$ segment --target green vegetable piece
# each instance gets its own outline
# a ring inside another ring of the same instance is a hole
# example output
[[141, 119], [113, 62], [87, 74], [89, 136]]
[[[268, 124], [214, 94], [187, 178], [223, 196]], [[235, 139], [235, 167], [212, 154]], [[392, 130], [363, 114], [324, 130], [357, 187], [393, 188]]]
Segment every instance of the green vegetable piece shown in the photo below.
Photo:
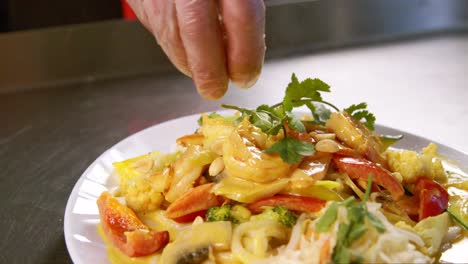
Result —
[[360, 238], [368, 229], [367, 228], [364, 224], [359, 224], [355, 226], [353, 226], [353, 227], [349, 233], [348, 235], [348, 239], [351, 243], [356, 240]]
[[353, 223], [363, 223], [366, 215], [366, 210], [363, 206], [357, 205], [356, 205], [348, 208], [348, 219]]
[[459, 217], [459, 214], [455, 212], [452, 212], [451, 208], [450, 207], [446, 209], [446, 212], [459, 224], [466, 230], [468, 230], [468, 223], [465, 223], [462, 219], [460, 215]]
[[[308, 78], [301, 82], [299, 82], [295, 74], [293, 73], [291, 78], [291, 82], [288, 84], [282, 104], [285, 112], [291, 112], [294, 107], [298, 107], [303, 105], [309, 101], [314, 101], [321, 102], [323, 101], [321, 96], [320, 91], [326, 92], [330, 92], [330, 86], [324, 82], [319, 79], [312, 79]], [[331, 103], [330, 105], [334, 107]]]
[[315, 149], [313, 144], [301, 141], [291, 138], [284, 138], [277, 142], [263, 152], [270, 154], [278, 153], [285, 162], [292, 164], [300, 161], [303, 156], [310, 156], [315, 153]]
[[374, 115], [367, 110], [367, 104], [363, 102], [358, 104], [354, 104], [344, 109], [344, 111], [351, 115], [355, 120], [360, 121], [364, 119], [362, 122], [364, 126], [373, 131], [375, 128], [375, 123], [376, 119]]
[[333, 255], [332, 256], [333, 263], [346, 264], [352, 263], [351, 262], [351, 250], [346, 247], [341, 246], [339, 247], [337, 246], [334, 251]]
[[338, 210], [338, 203], [334, 202], [333, 203], [329, 205], [329, 206], [325, 212], [320, 218], [317, 222], [315, 227], [316, 227], [317, 232], [321, 233], [326, 232], [327, 232], [331, 225], [336, 221]]
[[231, 212], [231, 206], [227, 204], [226, 204], [219, 207], [218, 206], [209, 208], [206, 213], [206, 221], [210, 222], [219, 221], [231, 221], [232, 217]]
[[296, 224], [297, 218], [294, 214], [285, 207], [283, 206], [276, 206], [272, 207], [268, 207], [260, 214], [254, 216], [254, 219], [258, 220], [265, 219], [269, 219], [277, 221], [287, 227], [292, 227]]
[[343, 245], [346, 245], [348, 241], [347, 237], [350, 230], [351, 226], [350, 224], [343, 223], [339, 225], [337, 236], [337, 240], [342, 242]]
[[338, 229], [337, 238], [337, 244], [335, 247], [332, 257], [334, 263], [350, 263], [351, 261], [351, 252], [347, 247], [348, 241], [347, 239], [351, 226], [350, 224], [341, 223]]
[[381, 141], [384, 147], [384, 150], [391, 146], [400, 140], [403, 139], [404, 136], [402, 135], [398, 135], [394, 136], [390, 135], [383, 135], [379, 136], [379, 138]]
[[[302, 132], [306, 131], [304, 123], [297, 118], [291, 111], [296, 107], [307, 106], [311, 112], [314, 119], [313, 123], [323, 125], [330, 117], [331, 112], [328, 106], [337, 111], [341, 111], [335, 105], [322, 99], [321, 92], [330, 92], [330, 86], [319, 79], [314, 79], [308, 78], [300, 82], [293, 72], [290, 82], [286, 88], [285, 95], [282, 102], [272, 105], [261, 105], [254, 110], [251, 110], [233, 105], [221, 104], [222, 107], [239, 111], [243, 115], [234, 122], [237, 123], [247, 116], [252, 124], [260, 129], [265, 133], [269, 135], [277, 135], [282, 128], [285, 135], [284, 139], [276, 143], [264, 152], [269, 153], [278, 153], [285, 162], [291, 163], [295, 163], [301, 160], [302, 156], [307, 156], [312, 155], [315, 151], [314, 146], [309, 143], [302, 142], [289, 138], [283, 125], [287, 121], [290, 129]], [[363, 124], [373, 131], [376, 117], [366, 109], [367, 103], [361, 103], [356, 105], [352, 105], [345, 109], [354, 118], [359, 121], [363, 120]]]
[[286, 114], [288, 122], [288, 126], [292, 129], [296, 130], [300, 132], [305, 132], [306, 130], [304, 125], [301, 121], [297, 116], [290, 112], [286, 112]]
[[351, 206], [356, 199], [355, 198], [351, 196], [351, 197], [348, 198], [341, 203], [346, 207], [347, 207]]
[[379, 218], [378, 218], [373, 214], [369, 212], [367, 212], [367, 218], [370, 223], [376, 228], [378, 232], [382, 233], [385, 232], [386, 228], [385, 227]]
[[266, 113], [262, 112], [251, 112], [249, 121], [255, 126], [259, 128], [264, 132], [266, 132], [271, 129], [273, 125], [271, 117]]
[[266, 105], [262, 105], [258, 107], [256, 111], [231, 105], [221, 104], [222, 107], [239, 111], [242, 115], [240, 118], [241, 121], [245, 116], [248, 116], [251, 123], [255, 126], [259, 128], [265, 133], [270, 135], [274, 135], [278, 134], [278, 133], [281, 128], [282, 124], [282, 120], [278, 118], [272, 108]]
[[[219, 114], [215, 112], [213, 112], [207, 115], [209, 116], [207, 117], [212, 118], [225, 118]], [[200, 126], [204, 125], [202, 123], [202, 116], [200, 116], [200, 117], [197, 121], [198, 125]]]
[[324, 125], [326, 121], [330, 119], [331, 111], [323, 105], [315, 102], [306, 102], [306, 104], [305, 104], [311, 111], [315, 123]]
[[370, 195], [372, 184], [373, 177], [374, 175], [372, 173], [368, 175], [368, 177], [366, 189], [364, 197], [362, 202], [365, 203], [367, 202]]

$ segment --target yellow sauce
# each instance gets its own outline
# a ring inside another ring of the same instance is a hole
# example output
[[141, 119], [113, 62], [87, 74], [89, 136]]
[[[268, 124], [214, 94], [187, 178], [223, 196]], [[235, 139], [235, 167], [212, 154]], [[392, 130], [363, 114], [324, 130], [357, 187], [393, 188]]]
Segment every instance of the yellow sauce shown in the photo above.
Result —
[[[443, 186], [447, 188], [450, 197], [449, 204], [449, 210], [454, 213], [466, 224], [468, 223], [468, 175], [457, 166], [451, 162], [444, 160], [443, 163], [444, 168], [449, 174], [447, 183]], [[468, 262], [468, 257], [465, 252], [468, 245], [468, 231], [462, 228], [461, 235], [458, 241], [454, 242], [451, 248], [442, 253], [440, 260], [445, 262], [458, 263], [464, 263]]]

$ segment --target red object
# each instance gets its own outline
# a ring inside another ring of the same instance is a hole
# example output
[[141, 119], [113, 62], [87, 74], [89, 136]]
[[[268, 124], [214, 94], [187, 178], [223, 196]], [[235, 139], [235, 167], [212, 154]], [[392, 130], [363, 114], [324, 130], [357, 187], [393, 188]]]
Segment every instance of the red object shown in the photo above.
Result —
[[439, 184], [433, 180], [427, 177], [420, 177], [415, 181], [415, 186], [413, 190], [414, 195], [419, 198], [419, 211], [418, 209], [419, 220], [425, 219], [425, 218], [438, 215], [444, 212], [444, 210], [448, 207], [449, 195], [447, 191]]
[[348, 174], [350, 178], [356, 180], [361, 179], [367, 181], [368, 176], [371, 174], [373, 175], [373, 182], [389, 191], [394, 200], [398, 200], [404, 196], [404, 189], [400, 182], [387, 170], [377, 164], [367, 160], [363, 158], [345, 157], [341, 156], [334, 156], [333, 161], [340, 172], [344, 172]]
[[113, 245], [126, 255], [130, 257], [136, 257], [150, 255], [162, 249], [169, 241], [169, 235], [168, 231], [164, 231], [158, 232], [151, 230], [141, 222], [134, 212], [129, 208], [121, 204], [111, 195], [107, 192], [103, 192], [100, 196], [97, 201], [100, 217], [100, 221], [104, 232]]
[[310, 197], [299, 196], [293, 195], [277, 195], [270, 197], [261, 199], [254, 202], [248, 205], [248, 209], [254, 213], [261, 213], [264, 207], [271, 206], [283, 206], [292, 211], [309, 212], [316, 212], [322, 209], [325, 205], [325, 201], [318, 199]]
[[173, 220], [179, 223], [190, 223], [194, 221], [196, 217], [201, 216], [204, 220], [206, 215], [207, 210], [203, 210], [195, 212], [173, 219]]
[[205, 210], [207, 210], [212, 207], [221, 205], [223, 203], [224, 199], [215, 195], [211, 191], [214, 185], [212, 182], [207, 184], [203, 184], [189, 190], [181, 197], [176, 200], [167, 208], [166, 213], [167, 218], [175, 219], [184, 219], [182, 217]]
[[419, 177], [416, 181], [413, 190], [413, 196], [406, 196], [396, 203], [415, 221], [420, 221], [428, 217], [436, 216], [444, 212], [444, 210], [448, 207], [449, 195], [447, 191], [439, 184], [433, 180], [427, 177]]
[[135, 20], [137, 17], [135, 13], [134, 13], [132, 9], [129, 5], [126, 0], [121, 0], [122, 11], [122, 15], [125, 20]]

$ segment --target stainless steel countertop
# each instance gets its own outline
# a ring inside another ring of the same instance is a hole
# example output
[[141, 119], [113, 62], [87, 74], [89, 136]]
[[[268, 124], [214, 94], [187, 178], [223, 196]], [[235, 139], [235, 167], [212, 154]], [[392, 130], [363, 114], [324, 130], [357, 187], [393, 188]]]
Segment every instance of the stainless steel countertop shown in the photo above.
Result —
[[218, 102], [208, 102], [199, 98], [190, 80], [179, 75], [165, 76], [155, 76], [94, 82], [72, 86], [65, 89], [57, 87], [0, 95], [0, 198], [2, 211], [0, 215], [0, 228], [3, 238], [0, 242], [0, 263], [71, 263], [63, 239], [63, 219], [66, 202], [74, 184], [90, 163], [101, 153], [123, 138], [144, 128], [176, 117], [206, 111], [216, 110], [221, 102], [253, 107], [261, 103], [273, 103], [280, 100], [292, 71], [302, 78], [312, 76], [321, 78], [332, 86], [333, 93], [325, 97], [342, 107], [362, 101], [368, 102], [370, 109], [376, 114], [378, 123], [422, 135], [468, 153], [468, 142], [466, 136], [468, 129], [468, 88], [468, 35], [449, 35], [320, 53], [278, 60], [270, 60], [265, 65], [263, 73], [257, 85], [249, 90], [242, 90], [232, 87], [224, 99]]

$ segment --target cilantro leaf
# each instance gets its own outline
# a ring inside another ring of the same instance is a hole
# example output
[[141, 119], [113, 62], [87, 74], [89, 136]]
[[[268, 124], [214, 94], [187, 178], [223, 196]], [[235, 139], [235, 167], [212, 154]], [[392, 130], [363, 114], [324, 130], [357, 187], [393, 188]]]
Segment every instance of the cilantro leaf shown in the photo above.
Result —
[[358, 104], [353, 104], [347, 108], [344, 109], [344, 111], [351, 115], [355, 120], [360, 121], [364, 118], [363, 125], [365, 126], [369, 129], [373, 131], [375, 128], [375, 123], [376, 119], [374, 115], [367, 110], [367, 103], [363, 102]]
[[302, 102], [301, 99], [306, 99], [314, 101], [322, 101], [320, 91], [326, 92], [330, 92], [330, 86], [324, 82], [319, 79], [306, 79], [301, 82], [300, 83], [296, 76], [293, 72], [291, 80], [286, 89], [285, 96], [282, 103], [285, 111], [292, 111], [293, 107], [301, 106], [306, 102]]
[[222, 107], [239, 111], [242, 115], [241, 118], [248, 116], [251, 123], [255, 126], [259, 128], [265, 133], [272, 135], [277, 135], [282, 125], [282, 120], [276, 116], [272, 109], [266, 105], [261, 105], [263, 106], [258, 107], [256, 111], [231, 105], [223, 104], [222, 103]]
[[320, 104], [313, 102], [307, 102], [305, 105], [310, 109], [314, 119], [315, 123], [320, 124], [325, 124], [326, 121], [330, 118], [331, 112], [330, 110], [321, 104]]
[[363, 102], [362, 102], [358, 104], [353, 104], [350, 106], [344, 109], [345, 112], [347, 112], [352, 115], [355, 112], [359, 110], [366, 109], [367, 107], [367, 103]]
[[297, 116], [290, 112], [286, 112], [286, 114], [288, 122], [288, 126], [292, 129], [296, 130], [300, 132], [305, 132], [306, 130], [304, 125], [301, 121]]
[[264, 132], [268, 131], [272, 126], [273, 125], [272, 122], [271, 118], [267, 113], [261, 112], [256, 112], [252, 111], [251, 113], [250, 111], [250, 122], [255, 126], [259, 128]]
[[263, 152], [270, 154], [276, 153], [280, 153], [279, 154], [283, 160], [290, 164], [298, 162], [301, 160], [302, 156], [309, 156], [314, 154], [315, 150], [314, 145], [301, 141], [291, 138], [286, 137], [272, 145], [272, 146]]
[[256, 108], [256, 111], [262, 111], [269, 112], [273, 112], [273, 108], [272, 108], [269, 106], [265, 104], [263, 104], [261, 105]]

